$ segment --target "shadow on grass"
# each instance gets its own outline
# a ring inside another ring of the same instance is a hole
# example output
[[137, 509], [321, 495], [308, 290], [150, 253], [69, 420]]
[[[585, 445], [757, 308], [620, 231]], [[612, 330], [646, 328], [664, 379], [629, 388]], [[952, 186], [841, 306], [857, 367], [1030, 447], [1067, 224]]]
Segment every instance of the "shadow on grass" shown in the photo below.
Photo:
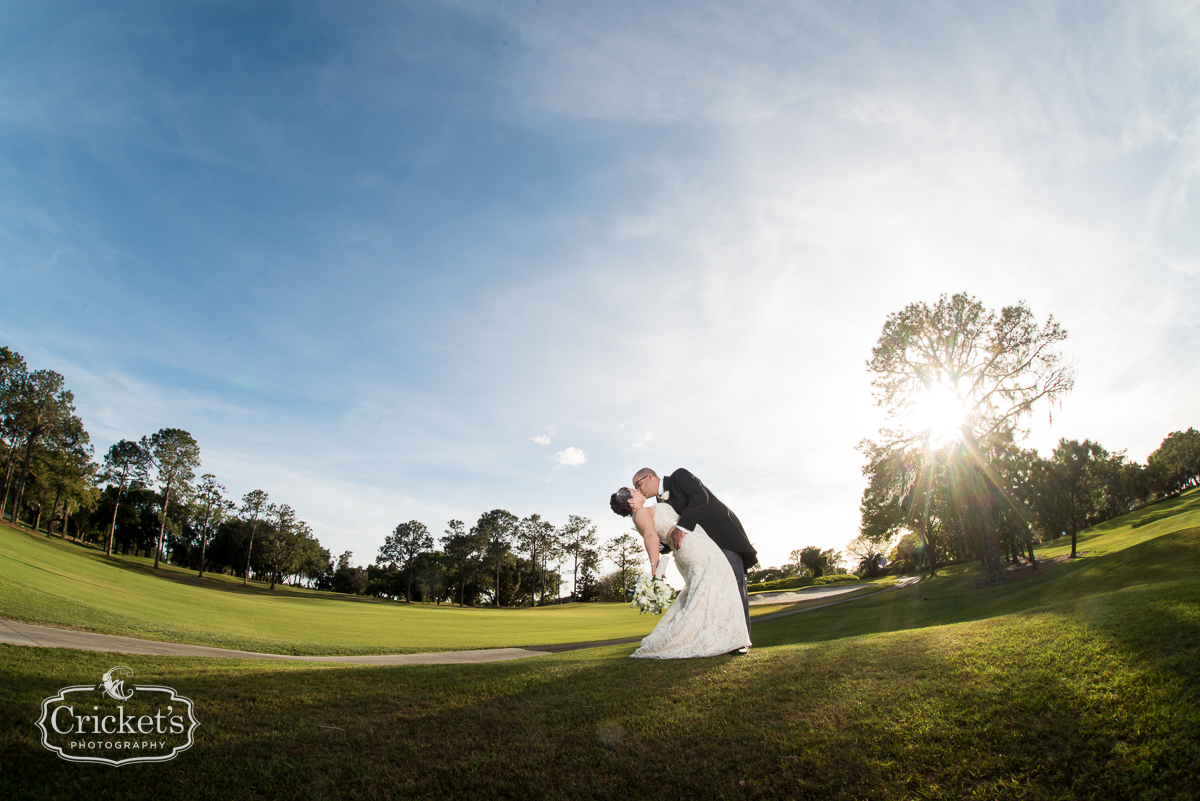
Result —
[[[32, 721], [42, 698], [112, 667], [113, 655], [0, 648], [0, 791], [7, 797], [307, 798], [482, 797], [537, 798], [730, 798], [1191, 797], [1197, 789], [1197, 645], [1200, 641], [1200, 527], [1157, 538], [1111, 554], [1047, 568], [1045, 575], [1001, 587], [967, 591], [975, 566], [953, 567], [933, 581], [824, 612], [756, 624], [752, 655], [672, 662], [630, 660], [631, 645], [489, 665], [387, 668], [289, 666], [123, 656], [141, 678], [172, 686], [195, 700], [202, 724], [195, 747], [170, 763], [113, 769], [65, 763], [40, 748]], [[771, 639], [810, 644], [768, 648]]]
[[241, 584], [240, 579], [230, 580], [213, 577], [200, 577], [194, 574], [180, 572], [179, 568], [167, 569], [154, 567], [118, 557], [95, 555], [96, 559], [128, 572], [177, 584], [240, 595], [249, 595], [272, 598], [288, 597], [310, 601], [322, 601], [342, 603], [392, 604], [393, 602], [371, 597], [297, 588], [284, 584], [279, 584], [273, 589], [253, 581], [245, 585]]
[[[254, 581], [243, 586], [240, 578], [214, 573], [202, 578], [193, 571], [179, 566], [163, 564], [159, 569], [154, 567], [150, 558], [117, 554], [107, 555], [93, 544], [57, 538], [48, 538], [42, 533], [6, 524], [5, 528], [83, 557], [128, 573], [181, 585], [235, 594], [273, 598], [290, 598], [341, 603], [391, 604], [396, 602], [375, 598], [292, 587], [285, 584], [277, 584], [274, 589]], [[44, 569], [39, 566], [24, 562], [29, 567]]]
[[[270, 589], [268, 585], [253, 581], [243, 586], [241, 579], [227, 574], [211, 572], [204, 577], [197, 576], [194, 569], [164, 563], [158, 568], [153, 567], [151, 558], [117, 554], [106, 555], [92, 544], [73, 541], [63, 541], [55, 538], [52, 544], [83, 557], [128, 573], [185, 586], [237, 595], [274, 599], [287, 598], [315, 603], [325, 602], [375, 605], [402, 609], [411, 605], [407, 602], [368, 596], [358, 596], [330, 591], [296, 587], [281, 583]], [[462, 611], [495, 611], [494, 607], [482, 605], [474, 606], [460, 606], [454, 603], [428, 604], [417, 601], [410, 606], [430, 609], [444, 608]], [[541, 606], [537, 609], [562, 608], [572, 603]], [[33, 537], [33, 532], [13, 528], [18, 533]], [[530, 609], [535, 607], [501, 607], [505, 610]], [[21, 562], [32, 568], [45, 570], [46, 568], [26, 562]]]
[[1101, 533], [1118, 526], [1127, 525], [1132, 529], [1140, 528], [1178, 514], [1191, 511], [1190, 506], [1200, 510], [1200, 490], [1192, 490], [1178, 496], [1155, 502], [1123, 516], [1096, 526], [1095, 531]]
[[1161, 678], [1177, 680], [1192, 688], [1200, 688], [1200, 582], [1193, 580], [1131, 587], [1113, 593], [1091, 596], [1079, 602], [1071, 611], [1075, 616], [1096, 628], [1108, 641], [1160, 674]]
[[[129, 663], [142, 679], [172, 686], [195, 701], [201, 722], [195, 747], [170, 763], [113, 769], [64, 763], [40, 748], [32, 721], [42, 698], [111, 667], [111, 655], [62, 653], [45, 662], [32, 654], [0, 651], [0, 756], [8, 767], [0, 775], [3, 797], [156, 798], [662, 798], [945, 798], [1183, 797], [1196, 788], [1185, 747], [1191, 731], [1160, 711], [1193, 699], [1178, 687], [1157, 689], [1121, 667], [1128, 655], [1111, 653], [1091, 621], [1063, 612], [813, 645], [755, 650], [750, 656], [662, 662], [627, 659], [631, 646], [490, 665], [390, 668], [318, 668], [140, 657]], [[1110, 611], [1104, 630], [1129, 623]]]

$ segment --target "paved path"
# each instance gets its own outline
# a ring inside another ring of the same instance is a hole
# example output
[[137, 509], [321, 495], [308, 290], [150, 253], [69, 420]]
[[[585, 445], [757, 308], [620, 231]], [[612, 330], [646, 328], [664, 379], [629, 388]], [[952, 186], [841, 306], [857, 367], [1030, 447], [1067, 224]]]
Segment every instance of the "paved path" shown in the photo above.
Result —
[[[846, 603], [884, 593], [891, 592], [916, 583], [921, 580], [921, 576], [909, 576], [899, 580], [896, 584], [870, 593], [795, 610], [788, 610], [752, 618], [752, 623], [812, 611]], [[840, 588], [835, 592], [818, 595], [803, 595], [804, 591], [773, 593], [769, 595], [786, 596], [801, 596], [799, 597], [762, 601], [758, 603], [772, 603], [791, 602], [816, 599], [844, 594], [862, 587], [845, 588]]]
[[835, 596], [855, 591], [861, 589], [863, 585], [853, 582], [847, 582], [843, 584], [807, 588], [799, 590], [756, 593], [748, 597], [750, 606], [783, 603], [792, 603]]
[[[194, 645], [146, 640], [135, 638], [45, 627], [0, 618], [0, 643], [36, 647], [50, 647], [129, 654], [279, 660], [376, 665], [462, 664], [506, 661], [560, 652], [613, 645], [639, 643], [642, 637], [602, 641], [534, 646], [526, 648], [505, 648], [427, 653], [348, 656], [307, 656], [261, 653]], [[911, 576], [892, 588], [804, 609], [787, 611], [753, 618], [752, 623], [848, 602], [895, 589], [920, 579]], [[769, 594], [773, 596], [801, 596], [796, 600], [806, 600], [837, 595], [858, 588], [838, 589], [833, 592], [808, 595], [806, 591]], [[787, 603], [792, 599], [774, 599], [758, 603]]]
[[303, 661], [384, 665], [431, 664], [457, 664], [502, 661], [542, 655], [550, 651], [515, 648], [509, 648], [433, 653], [350, 656], [307, 656], [261, 653], [202, 646], [145, 640], [127, 637], [59, 629], [32, 625], [10, 620], [0, 619], [0, 643], [30, 646], [52, 647], [131, 654]]

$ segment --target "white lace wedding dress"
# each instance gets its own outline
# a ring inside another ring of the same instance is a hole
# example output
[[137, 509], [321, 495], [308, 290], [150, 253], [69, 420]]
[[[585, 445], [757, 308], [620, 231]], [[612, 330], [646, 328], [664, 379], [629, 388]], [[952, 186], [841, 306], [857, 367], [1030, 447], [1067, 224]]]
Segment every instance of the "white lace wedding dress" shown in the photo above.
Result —
[[[686, 585], [650, 635], [644, 638], [632, 657], [668, 659], [715, 656], [751, 645], [734, 573], [724, 553], [704, 532], [702, 527], [696, 526], [692, 533], [686, 535], [680, 548], [672, 553]], [[653, 507], [656, 531], [661, 541], [670, 545], [669, 533], [679, 516], [668, 503], [659, 503]]]

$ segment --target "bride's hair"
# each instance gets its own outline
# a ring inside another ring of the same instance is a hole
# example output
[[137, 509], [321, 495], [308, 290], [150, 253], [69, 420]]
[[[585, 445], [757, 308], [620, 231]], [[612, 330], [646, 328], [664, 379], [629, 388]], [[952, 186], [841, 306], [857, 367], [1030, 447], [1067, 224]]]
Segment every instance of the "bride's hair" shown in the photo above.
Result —
[[610, 496], [610, 506], [615, 513], [621, 516], [632, 516], [632, 510], [629, 504], [632, 494], [631, 490], [627, 487], [623, 487]]

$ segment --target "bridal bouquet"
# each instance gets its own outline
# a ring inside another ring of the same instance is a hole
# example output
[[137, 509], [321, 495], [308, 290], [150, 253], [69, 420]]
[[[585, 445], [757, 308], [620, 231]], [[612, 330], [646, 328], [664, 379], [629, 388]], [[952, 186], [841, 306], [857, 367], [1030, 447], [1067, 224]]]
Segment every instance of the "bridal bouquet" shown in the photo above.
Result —
[[658, 615], [663, 614], [673, 601], [677, 594], [662, 578], [642, 576], [637, 579], [632, 590], [632, 600], [629, 606], [638, 608], [641, 614], [648, 613]]

